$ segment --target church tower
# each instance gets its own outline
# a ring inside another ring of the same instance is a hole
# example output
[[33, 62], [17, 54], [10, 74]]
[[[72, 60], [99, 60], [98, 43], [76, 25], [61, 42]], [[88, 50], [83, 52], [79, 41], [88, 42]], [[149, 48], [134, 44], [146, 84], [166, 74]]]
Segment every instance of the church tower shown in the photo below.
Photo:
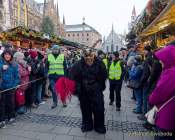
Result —
[[57, 0], [57, 4], [55, 4], [55, 0], [44, 0], [44, 12], [43, 10], [44, 17], [49, 16], [52, 21], [54, 25], [54, 28], [55, 32], [53, 32], [57, 35], [61, 35], [62, 33], [62, 25], [61, 25], [59, 13], [58, 0]]
[[128, 29], [131, 30], [134, 25], [135, 21], [137, 17], [135, 5], [134, 4], [131, 16], [131, 21], [128, 25]]
[[131, 17], [131, 22], [134, 22], [135, 21], [137, 16], [136, 13], [135, 5], [134, 5]]

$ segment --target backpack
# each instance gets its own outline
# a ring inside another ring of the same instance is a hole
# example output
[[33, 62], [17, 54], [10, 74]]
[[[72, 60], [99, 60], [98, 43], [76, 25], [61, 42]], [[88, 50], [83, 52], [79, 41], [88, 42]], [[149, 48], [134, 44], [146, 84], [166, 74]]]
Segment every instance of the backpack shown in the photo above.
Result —
[[17, 89], [15, 94], [15, 98], [16, 104], [17, 107], [24, 106], [25, 102], [25, 94], [22, 90], [18, 89]]

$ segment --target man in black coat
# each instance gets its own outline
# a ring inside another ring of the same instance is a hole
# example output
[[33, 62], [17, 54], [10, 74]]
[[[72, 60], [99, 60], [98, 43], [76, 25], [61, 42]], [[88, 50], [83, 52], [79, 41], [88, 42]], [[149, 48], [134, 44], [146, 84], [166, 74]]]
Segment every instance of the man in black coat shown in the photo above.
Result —
[[93, 50], [85, 50], [83, 54], [83, 55], [82, 59], [75, 64], [71, 70], [71, 78], [76, 81], [77, 87], [77, 93], [79, 98], [81, 111], [82, 113], [82, 125], [81, 129], [83, 133], [84, 132], [90, 131], [94, 128], [96, 132], [101, 133], [106, 133], [106, 129], [104, 123], [104, 99], [103, 92], [106, 87], [105, 82], [107, 78], [107, 72], [104, 63], [95, 57], [95, 54], [91, 51]]
[[143, 66], [143, 73], [141, 78], [141, 82], [143, 90], [143, 113], [140, 117], [139, 115], [138, 117], [139, 120], [143, 120], [146, 118], [144, 117], [148, 110], [148, 102], [149, 86], [149, 80], [148, 82], [151, 72], [151, 70], [153, 62], [153, 55], [151, 51], [151, 46], [145, 46], [144, 49], [145, 61], [144, 59]]

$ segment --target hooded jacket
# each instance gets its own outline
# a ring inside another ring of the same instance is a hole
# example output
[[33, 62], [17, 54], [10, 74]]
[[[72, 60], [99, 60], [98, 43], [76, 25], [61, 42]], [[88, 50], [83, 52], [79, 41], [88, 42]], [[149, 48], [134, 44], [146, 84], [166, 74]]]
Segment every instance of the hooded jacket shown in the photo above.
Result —
[[130, 79], [135, 81], [140, 82], [141, 78], [141, 76], [143, 72], [142, 62], [140, 61], [135, 60], [134, 64], [129, 72], [129, 75]]
[[[174, 87], [175, 79], [175, 45], [168, 45], [167, 47], [160, 50], [155, 53], [156, 57], [163, 63], [163, 70], [161, 74], [160, 78], [155, 88], [149, 98], [149, 103], [152, 105], [154, 105], [159, 108], [170, 99], [174, 96], [175, 96], [175, 85]], [[170, 131], [175, 131], [175, 116], [174, 118], [175, 110], [175, 98], [171, 101], [158, 112], [156, 116], [156, 126], [162, 129]]]
[[[13, 60], [13, 55], [12, 51], [7, 49], [7, 51], [6, 49], [2, 55], [2, 59], [0, 61], [0, 90], [3, 90], [15, 87], [20, 83], [19, 78], [18, 66], [17, 63], [16, 64]], [[12, 57], [12, 58], [8, 63], [4, 58], [4, 54], [6, 54], [6, 53], [10, 54]], [[8, 66], [7, 70], [3, 70], [3, 65], [8, 65]]]

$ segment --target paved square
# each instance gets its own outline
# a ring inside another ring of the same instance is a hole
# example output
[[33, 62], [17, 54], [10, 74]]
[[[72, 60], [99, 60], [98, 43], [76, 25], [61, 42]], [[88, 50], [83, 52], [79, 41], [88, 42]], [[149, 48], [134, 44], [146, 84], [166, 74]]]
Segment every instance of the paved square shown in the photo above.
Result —
[[109, 98], [108, 100], [109, 93], [109, 89], [107, 88], [104, 93], [105, 97], [105, 120], [107, 129], [107, 133], [104, 135], [99, 134], [94, 131], [86, 133], [82, 133], [80, 128], [81, 124], [81, 112], [79, 106], [79, 102], [77, 97], [73, 97], [69, 103], [67, 108], [63, 108], [61, 102], [56, 109], [50, 109], [52, 102], [50, 98], [45, 105], [41, 105], [38, 109], [33, 109], [24, 115], [18, 116], [16, 124], [11, 125], [7, 125], [6, 129], [0, 129], [0, 140], [153, 140], [153, 137], [148, 137], [137, 136], [131, 135], [135, 132], [141, 131], [146, 133], [146, 130], [142, 126], [142, 122], [137, 119], [137, 115], [133, 114], [132, 110], [135, 106], [135, 102], [130, 99], [132, 94], [130, 90], [123, 86], [122, 91], [122, 107], [120, 112], [115, 111], [115, 106], [109, 106]]

